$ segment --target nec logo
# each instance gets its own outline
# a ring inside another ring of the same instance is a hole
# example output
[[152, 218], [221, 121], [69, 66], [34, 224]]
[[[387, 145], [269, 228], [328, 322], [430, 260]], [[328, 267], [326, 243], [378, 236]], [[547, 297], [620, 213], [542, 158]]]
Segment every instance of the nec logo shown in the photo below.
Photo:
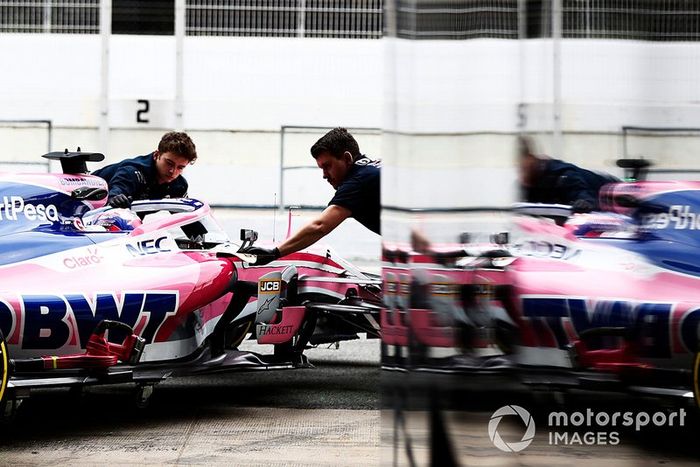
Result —
[[132, 256], [141, 256], [154, 254], [162, 252], [167, 252], [171, 251], [168, 247], [162, 246], [162, 242], [168, 238], [166, 237], [159, 237], [161, 238], [145, 240], [136, 243], [135, 245], [127, 244], [126, 247], [129, 252]]
[[281, 285], [279, 280], [261, 280], [259, 284], [259, 292], [276, 292], [280, 291]]

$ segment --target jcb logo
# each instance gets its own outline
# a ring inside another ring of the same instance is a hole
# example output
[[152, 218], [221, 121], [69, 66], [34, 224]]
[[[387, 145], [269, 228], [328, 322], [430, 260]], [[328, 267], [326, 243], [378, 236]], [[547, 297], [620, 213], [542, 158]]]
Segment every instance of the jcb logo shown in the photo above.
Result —
[[454, 295], [459, 292], [458, 288], [453, 284], [443, 283], [432, 283], [431, 286], [432, 293], [438, 295]]
[[262, 292], [276, 292], [280, 291], [280, 281], [278, 280], [263, 280], [265, 281], [260, 281], [259, 286], [259, 291]]

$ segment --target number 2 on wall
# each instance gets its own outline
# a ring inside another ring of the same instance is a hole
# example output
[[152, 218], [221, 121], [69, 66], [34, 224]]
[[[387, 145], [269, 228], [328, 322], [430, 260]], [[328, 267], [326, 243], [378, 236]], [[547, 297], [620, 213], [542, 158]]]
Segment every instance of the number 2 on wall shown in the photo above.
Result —
[[149, 123], [149, 119], [144, 117], [149, 111], [150, 105], [149, 100], [141, 99], [136, 102], [141, 106], [137, 111], [136, 115], [136, 119], [137, 123]]

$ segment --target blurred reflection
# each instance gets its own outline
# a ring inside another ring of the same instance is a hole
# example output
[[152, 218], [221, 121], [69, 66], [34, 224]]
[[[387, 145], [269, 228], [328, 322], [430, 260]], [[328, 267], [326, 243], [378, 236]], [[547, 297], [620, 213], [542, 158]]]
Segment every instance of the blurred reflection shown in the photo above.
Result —
[[[700, 364], [697, 329], [700, 322], [700, 277], [671, 275], [672, 270], [690, 272], [691, 263], [671, 262], [674, 240], [679, 234], [670, 222], [665, 231], [656, 220], [650, 227], [644, 201], [653, 196], [655, 210], [673, 211], [678, 195], [666, 193], [668, 183], [637, 182], [608, 186], [605, 191], [621, 192], [636, 185], [641, 193], [637, 208], [625, 216], [613, 211], [571, 215], [562, 226], [546, 215], [548, 205], [518, 205], [516, 209], [488, 210], [470, 209], [450, 214], [452, 222], [444, 222], [446, 215], [423, 212], [408, 235], [410, 242], [384, 243], [385, 308], [381, 315], [385, 406], [384, 429], [386, 444], [390, 432], [394, 451], [383, 460], [402, 465], [459, 465], [482, 455], [522, 451], [522, 455], [572, 456], [568, 449], [588, 447], [587, 456], [616, 456], [615, 446], [635, 457], [641, 440], [665, 430], [663, 436], [687, 441], [698, 425], [694, 408]], [[464, 230], [453, 243], [433, 241], [429, 231], [437, 225], [458, 225]], [[686, 188], [693, 189], [700, 209], [700, 183], [683, 182]], [[683, 456], [699, 454], [692, 443], [685, 445]], [[502, 420], [509, 431], [488, 431]], [[554, 206], [555, 217], [560, 219], [562, 206]], [[664, 444], [659, 444], [660, 455], [669, 455]], [[661, 192], [649, 194], [655, 185]], [[631, 203], [627, 194], [622, 203]]]
[[[700, 447], [695, 441], [700, 373], [700, 259], [695, 253], [700, 241], [700, 182], [644, 182], [649, 161], [634, 159], [653, 148], [667, 174], [685, 175], [698, 164], [694, 158], [696, 141], [673, 122], [696, 125], [675, 108], [697, 109], [697, 93], [669, 74], [652, 83], [638, 69], [659, 70], [672, 61], [684, 70], [697, 61], [697, 46], [674, 45], [660, 51], [656, 43], [589, 39], [593, 37], [622, 37], [612, 22], [593, 33], [587, 20], [583, 37], [575, 18], [607, 18], [613, 2], [536, 1], [455, 2], [419, 1], [386, 1], [386, 114], [383, 155], [382, 204], [384, 307], [381, 314], [383, 385], [383, 463], [387, 465], [570, 464], [597, 461], [595, 465], [696, 460]], [[635, 25], [652, 34], [673, 34], [660, 22]], [[571, 162], [548, 172], [540, 153]], [[656, 97], [662, 112], [645, 107], [649, 94]], [[620, 175], [626, 170], [626, 183], [591, 171]]]
[[621, 181], [608, 174], [595, 172], [558, 159], [536, 154], [532, 138], [521, 135], [518, 139], [518, 164], [519, 180], [524, 201], [535, 203], [566, 204], [571, 206], [573, 213], [585, 213], [600, 209], [598, 201], [601, 188], [607, 184]]

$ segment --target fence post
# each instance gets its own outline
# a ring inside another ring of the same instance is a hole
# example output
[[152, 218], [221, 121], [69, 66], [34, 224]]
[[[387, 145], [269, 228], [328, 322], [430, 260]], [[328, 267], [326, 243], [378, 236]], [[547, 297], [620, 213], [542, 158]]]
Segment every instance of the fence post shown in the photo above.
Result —
[[101, 46], [101, 69], [100, 74], [101, 78], [100, 97], [100, 104], [99, 137], [100, 151], [107, 154], [109, 153], [109, 64], [110, 58], [109, 53], [111, 32], [112, 0], [100, 0], [100, 24]]
[[183, 49], [186, 21], [186, 7], [185, 0], [176, 0], [175, 5], [175, 28], [176, 50], [175, 103], [175, 126], [177, 131], [182, 131], [183, 127], [183, 84], [184, 62]]
[[297, 21], [297, 37], [303, 38], [305, 35], [305, 22], [306, 0], [299, 0], [299, 7]]
[[552, 153], [554, 157], [560, 158], [563, 156], [562, 149], [561, 94], [561, 51], [562, 29], [562, 0], [552, 0], [552, 45], [553, 99], [552, 107], [553, 127], [553, 149]]
[[284, 209], [284, 154], [285, 132], [286, 127], [281, 125], [280, 134], [280, 154], [279, 177], [279, 204], [278, 208], [281, 214]]
[[43, 15], [43, 33], [51, 33], [51, 0], [44, 0]]

